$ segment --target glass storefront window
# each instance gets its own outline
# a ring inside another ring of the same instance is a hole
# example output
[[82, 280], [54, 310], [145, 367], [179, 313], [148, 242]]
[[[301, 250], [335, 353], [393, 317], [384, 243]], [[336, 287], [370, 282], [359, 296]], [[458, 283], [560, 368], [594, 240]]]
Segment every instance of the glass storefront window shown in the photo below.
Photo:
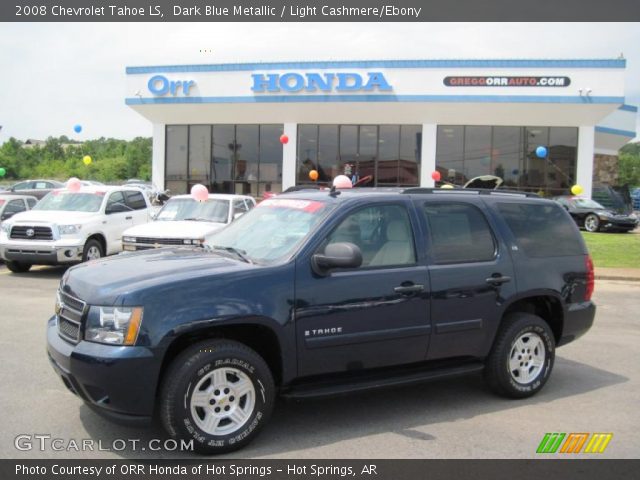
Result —
[[[504, 180], [503, 186], [537, 193], [548, 196], [566, 194], [575, 181], [576, 168], [578, 128], [572, 127], [463, 126], [462, 126], [439, 126], [437, 136], [437, 168], [440, 172], [443, 180], [462, 185], [475, 176], [486, 175], [496, 175]], [[548, 152], [546, 158], [539, 158], [536, 153], [538, 146], [544, 146]]]
[[400, 151], [399, 173], [397, 183], [404, 186], [415, 186], [419, 185], [419, 167], [421, 162], [422, 134], [421, 126], [415, 126], [403, 125], [401, 128]]
[[333, 178], [339, 174], [339, 160], [338, 137], [338, 125], [320, 125], [318, 137], [318, 164], [319, 182], [330, 182]]
[[188, 154], [189, 178], [189, 182], [190, 186], [197, 183], [201, 183], [205, 185], [209, 185], [211, 178], [210, 170], [211, 164], [211, 125], [193, 125], [189, 127], [189, 150]]
[[259, 185], [259, 194], [261, 197], [264, 191], [278, 193], [282, 191], [282, 146], [279, 139], [283, 132], [283, 127], [274, 125], [260, 125], [260, 132], [259, 171], [258, 177]]
[[165, 188], [170, 190], [173, 195], [186, 193], [187, 189], [186, 181], [187, 177], [188, 134], [188, 127], [185, 125], [170, 125], [166, 127], [166, 157]]

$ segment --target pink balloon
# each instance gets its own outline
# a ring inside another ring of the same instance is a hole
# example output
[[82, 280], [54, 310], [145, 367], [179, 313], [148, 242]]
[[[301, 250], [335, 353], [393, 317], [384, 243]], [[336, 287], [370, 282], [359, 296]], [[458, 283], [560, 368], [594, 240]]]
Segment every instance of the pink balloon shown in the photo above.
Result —
[[434, 181], [440, 181], [441, 179], [441, 174], [438, 170], [432, 172], [431, 176]]
[[339, 189], [349, 189], [353, 186], [351, 181], [347, 176], [343, 175], [339, 175], [334, 178], [333, 185], [334, 186]]
[[191, 194], [193, 198], [200, 202], [205, 202], [208, 198], [209, 193], [207, 189], [204, 185], [200, 184], [195, 184], [191, 189]]
[[81, 188], [81, 184], [79, 179], [75, 177], [71, 177], [66, 183], [66, 188], [71, 192], [78, 192]]

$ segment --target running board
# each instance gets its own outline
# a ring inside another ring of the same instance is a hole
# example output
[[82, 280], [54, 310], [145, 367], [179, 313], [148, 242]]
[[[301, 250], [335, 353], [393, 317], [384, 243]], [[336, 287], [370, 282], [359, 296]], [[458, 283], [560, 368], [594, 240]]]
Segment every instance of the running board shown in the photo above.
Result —
[[378, 373], [359, 378], [342, 379], [331, 383], [326, 380], [319, 382], [302, 383], [293, 386], [286, 391], [281, 393], [281, 396], [287, 399], [301, 399], [326, 397], [397, 386], [423, 383], [435, 380], [479, 372], [484, 369], [484, 364], [479, 361], [462, 365], [433, 369], [415, 370], [400, 372], [393, 374], [382, 374]]

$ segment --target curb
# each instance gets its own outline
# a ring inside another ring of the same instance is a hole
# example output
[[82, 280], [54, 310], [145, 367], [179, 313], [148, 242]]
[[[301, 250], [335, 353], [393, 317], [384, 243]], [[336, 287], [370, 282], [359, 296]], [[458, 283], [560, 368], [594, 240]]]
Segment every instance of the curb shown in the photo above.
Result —
[[607, 275], [599, 275], [595, 274], [595, 280], [610, 280], [627, 281], [640, 282], [640, 278], [638, 277], [627, 277], [623, 276]]

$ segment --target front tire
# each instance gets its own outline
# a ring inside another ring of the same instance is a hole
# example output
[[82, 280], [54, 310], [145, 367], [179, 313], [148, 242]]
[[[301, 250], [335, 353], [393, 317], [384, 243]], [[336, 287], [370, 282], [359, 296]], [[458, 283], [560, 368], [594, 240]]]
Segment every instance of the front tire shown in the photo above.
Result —
[[164, 427], [171, 437], [187, 440], [193, 439], [194, 451], [206, 454], [220, 454], [240, 449], [254, 439], [270, 417], [274, 405], [275, 387], [272, 373], [264, 360], [255, 351], [236, 341], [211, 339], [192, 346], [179, 355], [171, 364], [162, 384], [160, 399], [160, 416]]
[[597, 215], [590, 213], [592, 214], [588, 214], [585, 218], [584, 223], [585, 230], [589, 232], [594, 233], [598, 231], [600, 227], [600, 221]]
[[514, 313], [505, 318], [486, 363], [485, 370], [485, 379], [492, 390], [500, 395], [512, 398], [524, 398], [534, 395], [543, 388], [553, 368], [555, 356], [555, 339], [547, 323], [539, 317], [528, 313]]
[[105, 255], [103, 246], [98, 240], [94, 239], [89, 239], [85, 244], [82, 257], [82, 262], [93, 260], [101, 259]]
[[6, 261], [6, 265], [9, 270], [14, 273], [25, 273], [29, 271], [32, 265], [32, 264], [20, 262], [12, 261]]

